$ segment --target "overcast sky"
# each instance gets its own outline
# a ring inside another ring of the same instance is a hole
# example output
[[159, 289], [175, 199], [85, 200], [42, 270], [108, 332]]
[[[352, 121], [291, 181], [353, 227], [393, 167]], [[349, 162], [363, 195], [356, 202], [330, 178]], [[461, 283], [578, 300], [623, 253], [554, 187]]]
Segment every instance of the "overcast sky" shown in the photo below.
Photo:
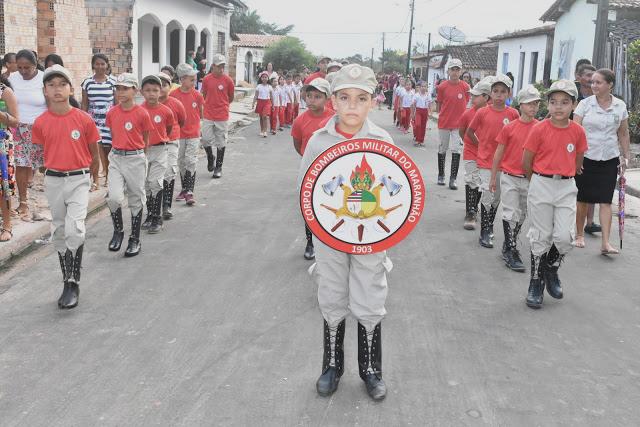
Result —
[[[366, 57], [371, 56], [371, 48], [375, 49], [374, 56], [379, 58], [382, 48], [382, 33], [387, 31], [385, 47], [407, 51], [408, 41], [410, 0], [257, 0], [244, 0], [251, 10], [256, 9], [263, 20], [284, 26], [290, 24], [295, 26], [292, 34], [302, 40], [313, 53], [337, 57], [345, 57], [358, 53]], [[455, 26], [466, 34], [468, 41], [477, 41], [508, 31], [531, 28], [544, 25], [539, 19], [554, 0], [415, 0], [414, 39], [427, 45], [427, 33], [432, 32], [432, 44], [444, 42], [437, 34], [439, 27], [444, 25]]]

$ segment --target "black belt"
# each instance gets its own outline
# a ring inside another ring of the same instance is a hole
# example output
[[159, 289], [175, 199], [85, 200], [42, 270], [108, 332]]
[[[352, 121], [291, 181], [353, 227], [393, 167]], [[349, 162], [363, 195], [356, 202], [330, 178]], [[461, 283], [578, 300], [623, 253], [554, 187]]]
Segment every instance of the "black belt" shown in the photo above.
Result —
[[45, 172], [46, 177], [47, 176], [60, 177], [67, 177], [80, 175], [84, 175], [89, 173], [89, 169], [84, 169], [64, 172], [47, 169]]
[[125, 155], [123, 156], [134, 155], [142, 154], [144, 153], [144, 149], [134, 150], [121, 150], [113, 148], [112, 148], [111, 152], [112, 152], [117, 155]]
[[536, 172], [532, 172], [535, 174], [542, 177], [549, 178], [556, 180], [563, 180], [575, 178], [572, 176], [565, 176], [557, 174], [552, 175], [548, 174], [543, 174]]
[[513, 177], [522, 178], [526, 178], [526, 175], [522, 174], [513, 174], [503, 171], [502, 172], [502, 173]]
[[160, 143], [152, 144], [152, 146], [154, 146], [167, 145], [171, 143], [169, 142], [158, 142]]

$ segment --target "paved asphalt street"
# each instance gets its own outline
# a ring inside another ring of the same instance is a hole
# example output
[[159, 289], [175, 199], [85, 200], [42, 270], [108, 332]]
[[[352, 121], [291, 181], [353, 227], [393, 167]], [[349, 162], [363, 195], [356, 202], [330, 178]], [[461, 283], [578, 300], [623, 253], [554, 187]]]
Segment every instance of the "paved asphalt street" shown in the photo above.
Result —
[[599, 255], [599, 240], [587, 236], [587, 249], [573, 251], [561, 269], [566, 298], [557, 302], [546, 296], [544, 309], [535, 312], [524, 305], [529, 275], [509, 272], [500, 260], [502, 225], [496, 220], [496, 250], [479, 248], [477, 233], [463, 230], [464, 192], [436, 186], [436, 130], [430, 129], [427, 149], [413, 148], [409, 137], [390, 128], [390, 111], [384, 110], [371, 115], [421, 164], [428, 192], [424, 217], [412, 235], [388, 253], [396, 266], [389, 276], [388, 318], [383, 322], [383, 371], [389, 392], [385, 402], [371, 402], [357, 373], [356, 321], [347, 320], [345, 374], [333, 398], [318, 397], [314, 385], [322, 364], [322, 319], [317, 307], [316, 290], [307, 273], [309, 263], [303, 259], [304, 231], [297, 204], [295, 182], [299, 159], [286, 132], [265, 141], [257, 137], [256, 123], [242, 130], [228, 148], [222, 180], [212, 180], [200, 161], [196, 189], [197, 205], [191, 209], [177, 202], [174, 218], [160, 235], [143, 235], [141, 256], [129, 259], [106, 250], [112, 228], [106, 211], [89, 220], [79, 307], [70, 311], [58, 311], [56, 301], [61, 289], [58, 259], [50, 245], [37, 250], [0, 276], [0, 426], [220, 426], [395, 426], [406, 425], [429, 426], [634, 426], [640, 418], [640, 363], [639, 220], [628, 218], [624, 254], [614, 259]]

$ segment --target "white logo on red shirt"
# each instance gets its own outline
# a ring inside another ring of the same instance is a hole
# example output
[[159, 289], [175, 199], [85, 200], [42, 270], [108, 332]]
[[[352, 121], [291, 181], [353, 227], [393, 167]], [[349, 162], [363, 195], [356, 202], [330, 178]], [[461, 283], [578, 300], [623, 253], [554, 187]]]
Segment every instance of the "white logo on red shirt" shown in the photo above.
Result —
[[458, 93], [457, 97], [459, 98], [457, 99], [462, 99], [463, 97], [464, 96], [460, 93]]
[[567, 150], [570, 154], [571, 153], [573, 152], [575, 148], [574, 144], [571, 143], [567, 145]]
[[129, 131], [133, 129], [133, 124], [130, 122], [126, 122], [124, 126], [127, 131]]
[[197, 108], [197, 103], [195, 102], [192, 103], [192, 108], [195, 108], [193, 109]]
[[217, 86], [219, 87], [218, 88], [219, 90], [223, 90], [224, 88], [225, 87], [221, 84]]
[[75, 129], [71, 131], [71, 138], [74, 140], [78, 140], [80, 138], [81, 134], [79, 130]]
[[509, 124], [510, 120], [508, 118], [504, 118], [503, 120], [503, 124], [505, 125]]
[[154, 118], [154, 122], [157, 123], [161, 123], [162, 119], [160, 115], [156, 115]]

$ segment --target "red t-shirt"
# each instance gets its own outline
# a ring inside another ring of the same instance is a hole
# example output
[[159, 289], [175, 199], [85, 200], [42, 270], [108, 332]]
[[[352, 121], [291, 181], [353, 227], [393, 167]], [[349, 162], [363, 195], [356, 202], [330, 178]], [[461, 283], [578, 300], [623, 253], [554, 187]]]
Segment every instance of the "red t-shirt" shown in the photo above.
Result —
[[153, 107], [150, 106], [145, 102], [142, 106], [148, 113], [153, 123], [153, 129], [149, 135], [149, 145], [156, 145], [163, 142], [169, 142], [169, 137], [167, 131], [167, 127], [172, 126], [177, 126], [177, 124], [173, 112], [166, 106], [162, 104], [159, 104]]
[[[464, 160], [477, 160], [477, 153], [478, 149], [477, 145], [472, 142], [470, 138], [466, 134], [465, 130], [465, 135], [463, 140], [464, 144], [463, 157]], [[466, 129], [469, 125], [479, 109], [472, 107], [464, 112], [460, 119], [459, 125], [459, 129]]]
[[524, 145], [524, 149], [534, 153], [534, 156], [532, 168], [534, 172], [550, 175], [557, 174], [565, 176], [575, 176], [576, 170], [576, 154], [586, 152], [588, 148], [586, 136], [584, 129], [573, 121], [569, 121], [569, 126], [566, 128], [556, 128], [548, 118], [533, 127]]
[[495, 152], [497, 146], [496, 137], [503, 127], [510, 122], [519, 118], [519, 112], [511, 107], [507, 107], [501, 111], [495, 110], [491, 105], [478, 110], [468, 127], [474, 131], [479, 142], [477, 158], [477, 164], [479, 168], [487, 169], [491, 169]]
[[336, 132], [347, 139], [351, 139], [356, 134], [349, 134], [340, 130], [337, 124], [336, 123], [335, 130]]
[[46, 168], [64, 172], [88, 168], [93, 160], [88, 147], [92, 144], [99, 142], [101, 137], [92, 118], [84, 112], [73, 107], [69, 112], [63, 115], [58, 115], [50, 111], [46, 111], [35, 120], [32, 129], [32, 143], [44, 146], [44, 164]]
[[326, 74], [320, 71], [318, 71], [311, 74], [305, 79], [303, 83], [304, 85], [308, 84], [312, 81], [317, 78], [323, 78], [323, 80], [326, 76]]
[[310, 138], [315, 131], [323, 127], [330, 118], [334, 115], [333, 111], [325, 109], [319, 116], [314, 115], [308, 110], [294, 120], [291, 132], [293, 138], [301, 141], [301, 152], [304, 153], [307, 144]]
[[111, 129], [112, 137], [112, 147], [119, 150], [125, 150], [129, 151], [143, 149], [145, 148], [143, 132], [151, 132], [153, 129], [153, 125], [148, 113], [144, 108], [135, 104], [131, 110], [124, 110], [119, 103], [109, 110], [106, 117], [106, 125]]
[[180, 138], [183, 139], [200, 138], [200, 122], [201, 116], [200, 114], [201, 108], [204, 104], [204, 99], [202, 95], [194, 89], [185, 93], [179, 88], [170, 93], [171, 96], [179, 100], [184, 106], [186, 113], [186, 119], [181, 129]]
[[445, 80], [437, 86], [437, 101], [439, 109], [438, 126], [439, 129], [455, 129], [459, 128], [459, 121], [465, 110], [470, 98], [469, 92], [470, 88], [468, 84], [461, 80], [456, 84], [452, 84], [449, 80]]
[[180, 139], [180, 130], [181, 128], [180, 123], [184, 123], [186, 119], [186, 112], [184, 107], [180, 101], [173, 97], [169, 96], [162, 104], [170, 108], [173, 113], [175, 119], [175, 123], [172, 128], [171, 132], [168, 136], [170, 141], [174, 141]]
[[501, 162], [500, 169], [508, 174], [519, 175], [525, 175], [522, 165], [523, 161], [523, 150], [524, 144], [533, 128], [539, 121], [534, 119], [530, 122], [526, 123], [519, 119], [511, 122], [504, 126], [496, 138], [496, 142], [505, 146], [505, 151]]
[[224, 74], [219, 77], [211, 73], [206, 75], [202, 81], [202, 91], [205, 100], [204, 107], [204, 118], [213, 121], [225, 121], [229, 119], [229, 106], [234, 98], [235, 88], [233, 80], [229, 76]]

